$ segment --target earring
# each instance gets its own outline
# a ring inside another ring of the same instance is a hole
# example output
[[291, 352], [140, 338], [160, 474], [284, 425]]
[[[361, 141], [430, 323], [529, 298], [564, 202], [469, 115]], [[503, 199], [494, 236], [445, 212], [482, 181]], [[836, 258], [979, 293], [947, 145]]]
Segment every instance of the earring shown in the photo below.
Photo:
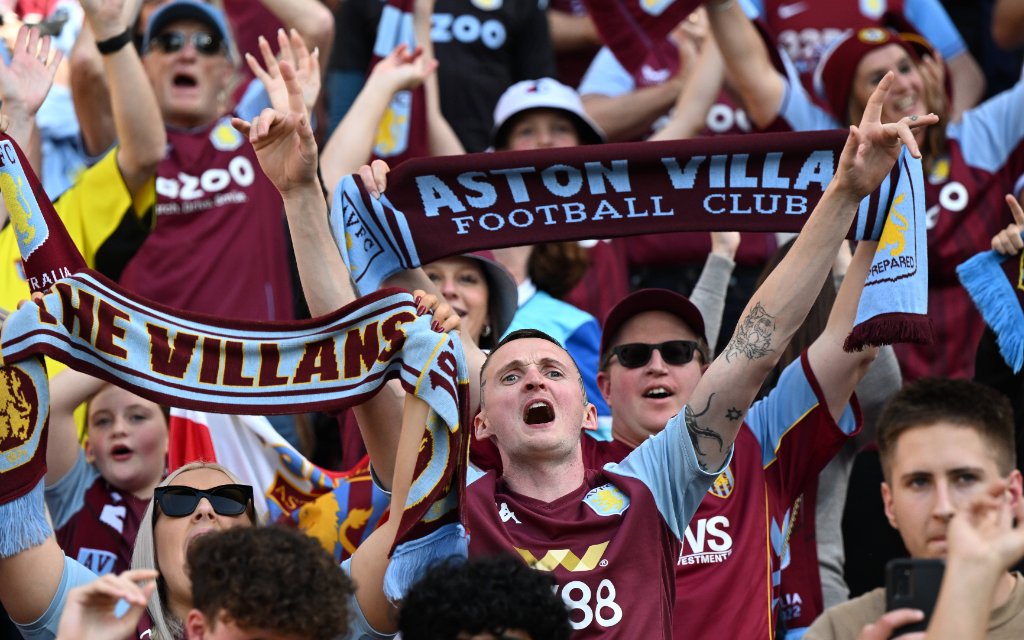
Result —
[[480, 336], [485, 338], [490, 336], [492, 331], [491, 327], [492, 326], [488, 324], [486, 325], [485, 325]]

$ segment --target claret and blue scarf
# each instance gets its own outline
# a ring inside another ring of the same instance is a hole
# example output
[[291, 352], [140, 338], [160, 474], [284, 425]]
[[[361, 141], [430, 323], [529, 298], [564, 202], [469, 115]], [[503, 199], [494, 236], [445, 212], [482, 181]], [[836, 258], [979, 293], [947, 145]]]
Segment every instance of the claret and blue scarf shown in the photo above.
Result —
[[457, 335], [439, 334], [430, 329], [431, 318], [418, 316], [411, 295], [398, 290], [378, 291], [328, 315], [307, 321], [283, 323], [232, 322], [190, 314], [143, 300], [87, 269], [19, 149], [7, 135], [0, 135], [0, 188], [10, 213], [32, 291], [46, 294], [35, 304], [26, 304], [8, 316], [0, 334], [0, 558], [43, 541], [50, 529], [22, 499], [38, 499], [45, 462], [48, 385], [41, 356], [47, 356], [164, 405], [223, 413], [291, 414], [314, 410], [336, 410], [364, 401], [394, 377], [430, 407], [424, 450], [416, 465], [416, 477], [402, 516], [394, 558], [400, 558], [403, 546], [425, 536], [446, 537], [451, 553], [464, 546], [458, 506], [467, 452], [467, 372]]
[[[392, 273], [470, 251], [537, 243], [681, 231], [726, 231], [799, 232], [832, 178], [848, 133], [841, 131], [805, 133], [761, 134], [678, 141], [596, 145], [583, 147], [409, 160], [390, 172], [386, 194], [379, 199], [370, 196], [356, 176], [345, 177], [334, 194], [330, 220], [336, 242], [361, 293], [376, 290]], [[927, 260], [921, 163], [904, 151], [880, 188], [862, 201], [849, 237], [880, 241], [846, 348], [902, 342], [930, 342], [932, 329], [927, 317]]]

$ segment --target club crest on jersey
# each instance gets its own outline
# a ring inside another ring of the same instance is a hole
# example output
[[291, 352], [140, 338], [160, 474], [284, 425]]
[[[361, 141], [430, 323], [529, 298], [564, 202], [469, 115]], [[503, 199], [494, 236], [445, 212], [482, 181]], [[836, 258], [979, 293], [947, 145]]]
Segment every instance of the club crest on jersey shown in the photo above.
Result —
[[878, 44], [883, 43], [889, 40], [890, 36], [886, 30], [872, 27], [862, 29], [857, 32], [857, 38], [862, 42], [868, 44]]
[[45, 371], [38, 360], [34, 359], [0, 369], [0, 474], [14, 470], [32, 460], [40, 442], [47, 415], [48, 399], [48, 386]]
[[379, 125], [375, 139], [374, 154], [380, 158], [386, 158], [396, 156], [405, 152], [408, 147], [410, 134], [412, 107], [412, 93], [408, 91], [402, 91], [395, 94]]
[[228, 119], [226, 118], [220, 121], [212, 130], [209, 137], [211, 142], [216, 149], [220, 151], [233, 151], [239, 148], [245, 140], [242, 134], [233, 127]]
[[583, 502], [589, 506], [598, 516], [610, 516], [622, 514], [629, 506], [630, 502], [628, 497], [620, 490], [612, 484], [607, 484], [589, 491], [583, 499]]
[[867, 17], [877, 19], [882, 17], [887, 8], [887, 0], [859, 0], [859, 5], [861, 13]]
[[673, 4], [675, 0], [640, 0], [640, 6], [643, 11], [652, 16], [660, 16], [667, 8]]
[[503, 4], [503, 0], [471, 0], [472, 5], [483, 11], [495, 11], [501, 8]]
[[1018, 273], [1016, 285], [1016, 288], [1020, 291], [1024, 292], [1024, 252], [1022, 252], [1020, 256]]
[[730, 496], [735, 486], [735, 482], [733, 474], [731, 470], [731, 466], [727, 466], [716, 478], [712, 485], [708, 490], [708, 493], [724, 499]]

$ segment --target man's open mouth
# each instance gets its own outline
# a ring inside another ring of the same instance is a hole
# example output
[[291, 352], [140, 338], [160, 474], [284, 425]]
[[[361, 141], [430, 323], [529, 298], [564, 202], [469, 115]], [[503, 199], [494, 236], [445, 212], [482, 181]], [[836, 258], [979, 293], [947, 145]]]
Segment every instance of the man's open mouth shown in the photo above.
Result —
[[553, 408], [547, 401], [534, 401], [525, 409], [523, 418], [526, 423], [532, 425], [542, 424], [550, 422], [554, 420], [555, 416]]

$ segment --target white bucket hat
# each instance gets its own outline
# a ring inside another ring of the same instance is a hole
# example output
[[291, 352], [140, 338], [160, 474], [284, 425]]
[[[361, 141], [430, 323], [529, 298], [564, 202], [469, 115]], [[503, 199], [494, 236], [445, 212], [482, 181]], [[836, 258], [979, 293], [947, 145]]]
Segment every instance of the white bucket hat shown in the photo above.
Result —
[[573, 122], [576, 127], [581, 144], [595, 144], [605, 142], [605, 134], [600, 128], [585, 112], [579, 95], [574, 89], [551, 78], [543, 78], [536, 80], [524, 80], [510, 86], [500, 97], [494, 110], [494, 127], [491, 139], [492, 147], [496, 149], [505, 148], [511, 123], [515, 116], [533, 109], [553, 109], [565, 112]]

